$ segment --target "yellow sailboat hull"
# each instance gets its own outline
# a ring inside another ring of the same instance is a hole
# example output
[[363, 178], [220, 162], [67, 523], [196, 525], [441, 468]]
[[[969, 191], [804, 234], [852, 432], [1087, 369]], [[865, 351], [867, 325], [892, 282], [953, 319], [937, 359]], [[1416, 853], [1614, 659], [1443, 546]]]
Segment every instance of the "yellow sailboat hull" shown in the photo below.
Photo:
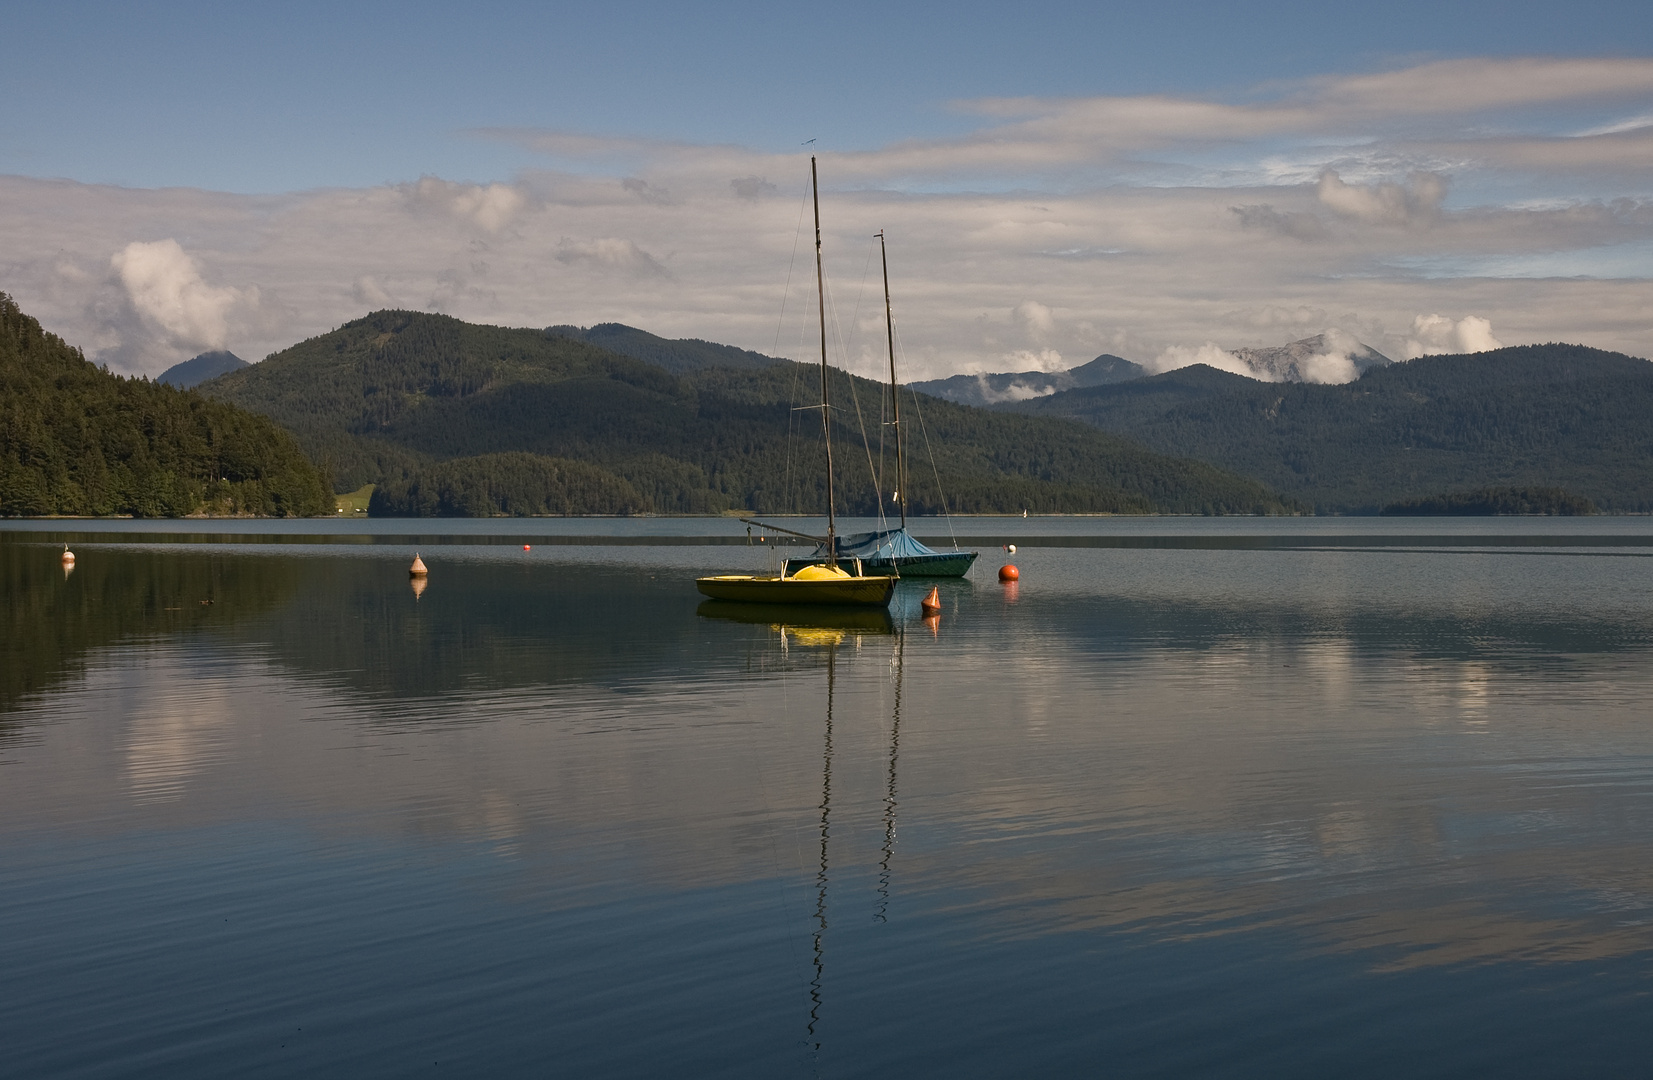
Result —
[[852, 576], [815, 579], [789, 578], [777, 576], [720, 575], [698, 578], [696, 584], [699, 591], [710, 598], [745, 603], [886, 607], [893, 593], [896, 579], [892, 577], [862, 577]]

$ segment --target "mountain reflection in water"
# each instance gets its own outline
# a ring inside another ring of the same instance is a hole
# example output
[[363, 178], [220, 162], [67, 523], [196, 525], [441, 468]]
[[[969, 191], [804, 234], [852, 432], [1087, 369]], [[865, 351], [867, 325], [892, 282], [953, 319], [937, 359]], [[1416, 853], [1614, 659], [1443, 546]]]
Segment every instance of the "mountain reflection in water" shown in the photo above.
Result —
[[1653, 541], [1611, 547], [1357, 550], [1246, 545], [1021, 547], [1016, 602], [986, 572], [943, 586], [944, 619], [931, 633], [909, 582], [887, 616], [728, 611], [699, 600], [691, 578], [744, 557], [740, 548], [424, 547], [429, 587], [415, 597], [396, 546], [81, 543], [67, 579], [51, 544], [0, 542], [7, 619], [0, 703], [0, 1032], [17, 1075], [401, 1075], [436, 1065], [466, 1074], [949, 1075], [1063, 1074], [1316, 1076], [1633, 1074], [1653, 951], [1653, 730], [1646, 724], [1653, 633]]

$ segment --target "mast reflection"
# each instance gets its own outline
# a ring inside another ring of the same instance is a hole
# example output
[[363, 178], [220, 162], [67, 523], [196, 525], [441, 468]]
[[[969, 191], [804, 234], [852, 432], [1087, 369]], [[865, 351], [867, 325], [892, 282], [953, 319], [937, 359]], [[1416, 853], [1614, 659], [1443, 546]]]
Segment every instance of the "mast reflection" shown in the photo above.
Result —
[[817, 892], [815, 913], [816, 925], [813, 935], [814, 976], [810, 988], [811, 1007], [806, 1036], [817, 1054], [821, 1045], [815, 1034], [820, 1018], [824, 964], [824, 938], [827, 927], [827, 889], [829, 877], [829, 860], [831, 785], [833, 750], [833, 706], [835, 683], [836, 644], [828, 646], [827, 681], [827, 700], [823, 757], [822, 799], [820, 805], [820, 859], [816, 878]]
[[879, 872], [878, 901], [874, 915], [875, 922], [886, 922], [891, 876], [891, 865], [896, 837], [897, 773], [905, 632], [898, 633], [895, 660], [895, 684], [884, 818], [885, 831]]

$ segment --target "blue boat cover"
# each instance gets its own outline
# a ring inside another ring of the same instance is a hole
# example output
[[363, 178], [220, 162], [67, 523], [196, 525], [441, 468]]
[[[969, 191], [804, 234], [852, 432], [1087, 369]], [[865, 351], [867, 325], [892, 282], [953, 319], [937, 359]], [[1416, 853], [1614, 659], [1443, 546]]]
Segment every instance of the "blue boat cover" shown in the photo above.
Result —
[[[893, 530], [841, 536], [836, 538], [839, 558], [856, 558], [867, 560], [916, 557], [940, 554], [913, 538], [903, 527]], [[826, 558], [828, 553], [825, 543], [819, 544], [812, 558]]]

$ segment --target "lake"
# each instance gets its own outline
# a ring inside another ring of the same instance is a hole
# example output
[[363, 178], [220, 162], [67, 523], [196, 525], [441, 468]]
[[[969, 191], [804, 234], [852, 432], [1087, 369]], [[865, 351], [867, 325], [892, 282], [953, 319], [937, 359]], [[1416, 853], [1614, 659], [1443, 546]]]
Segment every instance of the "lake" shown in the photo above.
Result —
[[[795, 549], [748, 542], [745, 524], [723, 519], [0, 522], [5, 627], [0, 682], [0, 1031], [7, 1075], [27, 1077], [731, 1076], [1523, 1077], [1644, 1075], [1653, 997], [1653, 518], [1479, 519], [964, 518], [920, 523], [914, 532], [983, 551], [970, 580], [942, 582], [940, 619], [919, 616], [928, 583], [902, 582], [887, 620], [707, 609], [691, 583], [696, 574], [760, 569]], [[406, 574], [415, 549], [431, 568], [419, 595]], [[1014, 587], [994, 579], [1005, 560], [1022, 570]]]

